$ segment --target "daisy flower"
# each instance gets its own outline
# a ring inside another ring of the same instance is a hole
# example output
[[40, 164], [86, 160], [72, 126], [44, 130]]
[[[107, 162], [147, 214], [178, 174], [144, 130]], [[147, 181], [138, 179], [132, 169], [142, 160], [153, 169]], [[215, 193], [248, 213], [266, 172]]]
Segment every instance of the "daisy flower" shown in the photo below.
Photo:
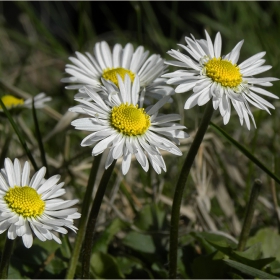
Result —
[[[117, 75], [121, 76], [123, 80], [126, 74], [129, 76], [132, 82], [134, 81], [136, 75], [139, 75], [140, 85], [141, 89], [145, 88], [147, 95], [158, 99], [173, 92], [172, 87], [166, 85], [166, 78], [159, 78], [165, 71], [167, 67], [160, 55], [153, 54], [148, 59], [149, 51], [144, 51], [144, 47], [140, 46], [134, 51], [133, 45], [129, 42], [124, 48], [119, 44], [115, 44], [112, 52], [107, 42], [103, 41], [95, 44], [93, 52], [94, 56], [87, 52], [86, 55], [76, 52], [76, 57], [69, 57], [69, 60], [74, 64], [67, 64], [65, 70], [71, 77], [64, 78], [60, 81], [67, 83], [74, 83], [74, 85], [66, 86], [66, 89], [79, 89], [85, 86], [97, 89], [100, 89], [101, 83], [101, 78], [111, 81], [118, 87], [118, 82]], [[80, 92], [77, 97], [88, 98], [87, 94], [84, 92]]]
[[[32, 107], [32, 98], [29, 98], [25, 100], [11, 95], [5, 95], [1, 97], [1, 99], [5, 106], [8, 110], [16, 110], [24, 108], [27, 108], [31, 109]], [[46, 105], [43, 103], [47, 102], [51, 100], [51, 97], [46, 96], [46, 94], [44, 93], [40, 93], [34, 97], [34, 107], [37, 109], [42, 108]], [[3, 112], [1, 105], [0, 106], [0, 112]]]
[[69, 208], [78, 202], [78, 200], [65, 200], [57, 198], [66, 193], [63, 188], [64, 182], [58, 184], [61, 175], [55, 175], [46, 180], [44, 179], [46, 168], [42, 167], [29, 181], [30, 173], [30, 164], [26, 161], [22, 171], [20, 161], [15, 158], [14, 163], [7, 157], [4, 164], [5, 168], [1, 169], [0, 176], [0, 234], [8, 229], [8, 239], [14, 239], [20, 235], [26, 248], [31, 248], [33, 241], [32, 231], [41, 241], [52, 240], [52, 239], [61, 244], [60, 240], [54, 233], [55, 231], [66, 235], [67, 231], [64, 227], [69, 228], [74, 231], [78, 230], [73, 224], [73, 219], [81, 218], [76, 208]]
[[107, 96], [104, 101], [95, 90], [88, 88], [84, 89], [91, 101], [91, 102], [84, 99], [75, 99], [82, 104], [68, 110], [80, 113], [86, 113], [91, 117], [74, 120], [71, 124], [77, 129], [91, 131], [92, 133], [83, 139], [81, 146], [88, 146], [96, 144], [91, 152], [93, 156], [103, 153], [105, 149], [109, 148], [109, 153], [105, 165], [106, 170], [111, 165], [114, 160], [122, 157], [122, 171], [124, 175], [128, 172], [131, 162], [132, 155], [134, 155], [144, 170], [147, 171], [149, 167], [149, 161], [157, 173], [160, 174], [162, 169], [166, 172], [166, 166], [159, 149], [165, 150], [176, 155], [182, 155], [181, 151], [173, 142], [179, 145], [179, 138], [187, 138], [188, 134], [181, 129], [187, 128], [173, 121], [180, 120], [180, 116], [176, 114], [159, 114], [158, 111], [170, 98], [170, 96], [165, 96], [153, 106], [149, 106], [146, 110], [142, 107], [142, 102], [139, 102], [140, 78], [136, 75], [132, 83], [129, 75], [125, 75], [124, 82], [120, 76], [117, 76], [119, 89], [112, 83], [104, 80], [102, 89]]
[[259, 95], [267, 96], [273, 98], [279, 98], [262, 87], [272, 86], [271, 82], [279, 79], [273, 77], [257, 78], [253, 76], [271, 69], [270, 65], [263, 65], [265, 62], [264, 58], [265, 52], [261, 52], [254, 55], [237, 66], [241, 48], [244, 40], [240, 41], [229, 54], [222, 57], [221, 52], [222, 42], [220, 32], [217, 33], [213, 44], [206, 30], [206, 40], [196, 40], [192, 35], [192, 38], [186, 37], [187, 46], [179, 44], [183, 49], [187, 50], [188, 56], [176, 50], [171, 50], [167, 53], [177, 60], [164, 63], [171, 65], [186, 68], [186, 70], [179, 70], [162, 76], [168, 78], [167, 84], [174, 84], [178, 85], [175, 90], [176, 94], [193, 90], [193, 94], [187, 99], [184, 108], [189, 109], [196, 105], [202, 106], [212, 99], [213, 106], [215, 110], [218, 108], [223, 118], [224, 124], [227, 124], [230, 118], [232, 104], [238, 115], [242, 126], [244, 120], [249, 130], [250, 124], [249, 116], [256, 127], [254, 118], [249, 107], [249, 103], [260, 109], [265, 110], [270, 114], [268, 107], [274, 109], [273, 105]]

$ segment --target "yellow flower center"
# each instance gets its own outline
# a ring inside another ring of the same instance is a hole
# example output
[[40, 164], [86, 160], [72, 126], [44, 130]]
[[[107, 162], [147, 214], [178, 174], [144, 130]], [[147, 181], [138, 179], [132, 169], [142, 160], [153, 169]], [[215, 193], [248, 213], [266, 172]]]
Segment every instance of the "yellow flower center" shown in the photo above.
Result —
[[124, 80], [126, 74], [128, 74], [132, 82], [134, 81], [135, 75], [133, 72], [127, 69], [119, 67], [120, 68], [109, 68], [104, 70], [102, 76], [104, 79], [109, 80], [114, 83], [117, 87], [119, 87], [118, 83], [117, 74]]
[[214, 58], [210, 60], [205, 64], [206, 74], [209, 77], [214, 81], [219, 83], [223, 86], [228, 87], [233, 87], [231, 88], [238, 86], [242, 81], [242, 76], [240, 72], [239, 67], [227, 60], [223, 60], [220, 58]]
[[15, 186], [14, 188], [10, 188], [9, 190], [4, 197], [4, 199], [8, 205], [8, 206], [11, 210], [19, 215], [22, 215], [24, 218], [29, 217], [33, 217], [40, 216], [44, 211], [45, 207], [45, 203], [41, 198], [41, 197], [37, 192], [36, 190], [28, 186], [21, 187]]
[[[18, 106], [24, 104], [24, 100], [22, 99], [17, 98], [11, 95], [4, 95], [1, 99], [7, 109], [11, 109], [10, 108]], [[0, 107], [1, 109], [1, 104]]]
[[134, 106], [136, 105], [125, 103], [127, 104], [121, 104], [121, 105], [117, 107], [113, 107], [112, 111], [111, 112], [111, 124], [115, 129], [124, 134], [128, 136], [132, 136], [141, 135], [145, 133], [150, 126], [151, 122], [150, 121], [150, 116], [146, 114], [145, 109], [143, 108], [138, 108], [138, 105]]

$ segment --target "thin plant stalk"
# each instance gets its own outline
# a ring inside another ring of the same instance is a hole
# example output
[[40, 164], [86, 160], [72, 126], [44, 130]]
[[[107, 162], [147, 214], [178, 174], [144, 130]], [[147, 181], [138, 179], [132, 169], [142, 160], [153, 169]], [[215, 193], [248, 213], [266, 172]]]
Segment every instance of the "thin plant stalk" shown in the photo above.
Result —
[[169, 260], [169, 276], [172, 280], [176, 278], [177, 270], [177, 259], [178, 237], [178, 232], [180, 212], [181, 203], [184, 190], [188, 177], [190, 170], [207, 129], [214, 111], [212, 103], [209, 101], [197, 132], [187, 155], [178, 180], [175, 190], [173, 201], [171, 214], [170, 237]]
[[1, 106], [3, 110], [10, 122], [20, 141], [22, 146], [24, 149], [35, 170], [36, 171], [38, 171], [39, 170], [37, 165], [29, 149], [28, 148], [24, 138], [18, 128], [18, 127], [14, 121], [9, 111], [8, 111], [1, 98], [0, 99], [0, 106]]
[[97, 172], [98, 171], [102, 155], [102, 154], [99, 155], [93, 158], [92, 166], [91, 169], [87, 185], [86, 190], [83, 201], [82, 206], [81, 214], [81, 218], [79, 222], [79, 227], [76, 238], [74, 248], [72, 252], [71, 258], [69, 262], [67, 273], [65, 279], [74, 279], [75, 274], [78, 261], [83, 241], [88, 215], [92, 198], [93, 188], [94, 188]]
[[14, 240], [9, 239], [7, 235], [4, 249], [2, 255], [0, 266], [0, 279], [8, 279], [8, 272], [10, 260], [12, 253], [13, 248]]
[[34, 102], [34, 98], [32, 98], [32, 110], [33, 118], [35, 126], [36, 136], [41, 156], [42, 163], [46, 168], [46, 176], [49, 177], [49, 172], [46, 158], [45, 153], [44, 147], [40, 130], [38, 121], [35, 107]]
[[248, 237], [250, 232], [251, 226], [252, 221], [255, 208], [259, 193], [262, 186], [262, 182], [258, 179], [257, 178], [254, 182], [247, 207], [241, 233], [240, 236], [238, 245], [237, 250], [240, 251], [244, 251]]
[[90, 262], [92, 249], [93, 245], [93, 241], [95, 230], [95, 226], [102, 202], [108, 183], [113, 172], [116, 161], [115, 159], [114, 161], [107, 170], [105, 170], [102, 177], [96, 194], [94, 200], [91, 210], [87, 225], [83, 248], [82, 257], [82, 278], [85, 279], [89, 279], [90, 277]]

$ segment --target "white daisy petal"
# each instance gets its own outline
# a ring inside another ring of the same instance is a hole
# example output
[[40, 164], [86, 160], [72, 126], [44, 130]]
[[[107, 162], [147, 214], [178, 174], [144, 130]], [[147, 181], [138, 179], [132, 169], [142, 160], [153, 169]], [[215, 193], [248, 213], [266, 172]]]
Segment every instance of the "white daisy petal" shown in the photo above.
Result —
[[123, 175], [126, 175], [130, 167], [131, 161], [131, 153], [126, 154], [128, 155], [124, 155], [122, 163], [122, 171]]
[[81, 217], [76, 208], [70, 208], [79, 201], [77, 200], [71, 200], [55, 199], [66, 192], [63, 188], [64, 183], [57, 184], [61, 175], [55, 175], [45, 181], [44, 176], [46, 171], [44, 166], [34, 174], [29, 184], [30, 163], [25, 162], [22, 174], [20, 160], [15, 159], [13, 164], [9, 158], [5, 158], [5, 168], [1, 170], [0, 179], [0, 234], [7, 230], [7, 235], [9, 239], [14, 239], [18, 236], [22, 238], [23, 243], [26, 248], [30, 248], [33, 243], [32, 230], [41, 241], [54, 239], [58, 241], [54, 236], [53, 232], [59, 232], [63, 234], [67, 234], [67, 227], [75, 231], [77, 229], [73, 224], [73, 220]]
[[244, 42], [244, 40], [243, 40], [239, 42], [234, 48], [229, 55], [228, 58], [232, 63], [232, 64], [236, 64], [239, 58], [240, 54], [240, 50]]
[[212, 45], [212, 41], [209, 35], [205, 29], [206, 38], [207, 40], [208, 50], [211, 58], [215, 57], [213, 43]]
[[12, 223], [9, 228], [8, 231], [8, 238], [13, 240], [17, 237], [16, 230], [16, 226]]
[[214, 56], [218, 58], [219, 57], [221, 56], [222, 41], [221, 36], [219, 31], [216, 35], [214, 45], [214, 54], [215, 54]]
[[40, 194], [41, 194], [48, 190], [53, 186], [59, 181], [61, 176], [59, 175], [55, 175], [51, 177], [40, 186], [37, 191], [39, 195]]
[[[179, 138], [185, 138], [190, 136], [181, 130], [186, 127], [172, 122], [180, 119], [180, 115], [174, 114], [166, 115], [162, 116], [158, 115], [158, 110], [170, 100], [170, 95], [166, 95], [155, 104], [148, 107], [145, 111], [142, 107], [140, 95], [140, 102], [137, 102], [141, 91], [145, 95], [145, 89], [141, 89], [138, 75], [136, 75], [133, 84], [127, 74], [123, 82], [122, 76], [117, 75], [118, 83], [119, 87], [116, 91], [116, 95], [120, 97], [118, 102], [113, 102], [113, 98], [104, 101], [110, 109], [103, 115], [99, 117], [99, 127], [92, 123], [87, 119], [79, 121], [75, 119], [72, 123], [76, 129], [80, 129], [87, 128], [88, 131], [97, 131], [84, 138], [81, 145], [83, 146], [95, 144], [91, 153], [95, 156], [103, 152], [108, 148], [109, 152], [105, 164], [106, 169], [111, 165], [114, 159], [118, 159], [122, 157], [122, 171], [125, 176], [130, 168], [132, 155], [134, 155], [144, 170], [147, 171], [149, 167], [148, 159], [158, 163], [153, 165], [157, 168], [166, 169], [163, 159], [158, 157], [157, 148], [165, 150], [176, 155], [182, 154], [175, 144], [165, 138], [170, 139], [179, 145]], [[89, 107], [98, 106], [96, 98], [91, 98], [92, 94], [88, 94], [89, 98], [87, 102], [82, 102], [84, 107], [85, 113]], [[102, 87], [102, 94], [105, 96], [110, 96], [107, 87]], [[157, 62], [159, 58], [153, 55], [151, 59]], [[157, 158], [149, 157], [149, 153], [157, 156]], [[97, 138], [100, 134], [105, 137]], [[95, 90], [88, 88], [87, 91]], [[143, 72], [147, 71], [143, 68]], [[51, 215], [51, 212], [46, 213]]]
[[66, 89], [78, 89], [82, 90], [83, 86], [94, 88], [97, 92], [101, 92], [102, 79], [107, 79], [113, 83], [118, 87], [118, 82], [116, 76], [118, 73], [124, 79], [125, 74], [129, 74], [132, 82], [137, 74], [140, 82], [141, 91], [145, 87], [149, 86], [147, 92], [147, 96], [154, 97], [153, 92], [160, 85], [163, 87], [161, 96], [168, 92], [168, 88], [164, 89], [165, 83], [165, 79], [160, 80], [159, 84], [154, 83], [164, 72], [165, 68], [164, 61], [159, 55], [151, 55], [148, 59], [149, 52], [144, 50], [144, 46], [138, 46], [135, 51], [131, 43], [126, 44], [124, 48], [119, 44], [114, 45], [111, 52], [109, 45], [104, 41], [95, 44], [94, 55], [87, 53], [88, 58], [84, 55], [76, 51], [77, 58], [73, 57], [69, 57], [69, 60], [74, 64], [66, 64], [65, 71], [70, 77], [61, 79], [62, 82], [67, 83], [76, 83], [72, 86], [66, 86]]
[[175, 93], [182, 93], [191, 90], [193, 91], [185, 103], [184, 109], [190, 109], [196, 105], [201, 106], [207, 104], [212, 97], [213, 109], [218, 110], [218, 106], [225, 125], [229, 121], [231, 112], [230, 101], [239, 116], [241, 125], [245, 122], [248, 129], [250, 129], [250, 118], [255, 126], [254, 118], [249, 107], [249, 103], [257, 108], [265, 110], [270, 113], [268, 109], [275, 107], [256, 93], [274, 98], [279, 97], [259, 87], [260, 85], [265, 87], [272, 86], [272, 81], [277, 81], [277, 78], [270, 77], [258, 78], [253, 76], [264, 72], [272, 68], [270, 65], [264, 65], [265, 61], [263, 58], [266, 52], [260, 52], [244, 61], [240, 65], [236, 65], [240, 55], [240, 51], [243, 44], [244, 40], [240, 41], [231, 52], [224, 56], [221, 56], [222, 39], [219, 31], [216, 35], [214, 45], [207, 31], [205, 31], [206, 39], [198, 40], [193, 36], [185, 38], [187, 46], [180, 45], [183, 49], [187, 51], [188, 55], [182, 53], [173, 49], [167, 52], [171, 56], [176, 60], [166, 61], [165, 64], [175, 66], [184, 69], [169, 73], [165, 73], [162, 77], [169, 78], [165, 83], [176, 85]]
[[122, 48], [120, 44], [116, 44], [113, 49], [113, 67], [116, 68], [120, 67], [121, 66], [122, 52]]
[[30, 170], [30, 166], [28, 162], [25, 162], [22, 174], [22, 186], [27, 186], [29, 184]]
[[261, 88], [257, 87], [250, 87], [250, 90], [266, 96], [274, 98], [279, 99], [279, 97], [277, 95], [273, 94], [270, 92]]
[[42, 167], [33, 177], [31, 180], [30, 185], [32, 188], [37, 189], [38, 189], [39, 186], [41, 182], [45, 175], [46, 171], [46, 167]]
[[101, 41], [101, 46], [100, 46], [102, 50], [102, 56], [104, 61], [107, 68], [112, 68], [113, 66], [112, 57], [110, 49], [107, 43], [108, 42], [103, 41], [102, 43]]
[[259, 53], [258, 53], [254, 55], [247, 59], [239, 65], [239, 66], [241, 70], [249, 66], [255, 62], [256, 61], [263, 57], [266, 53], [267, 52], [261, 52]]
[[8, 158], [6, 158], [4, 164], [5, 164], [5, 168], [8, 179], [8, 183], [10, 187], [14, 187], [16, 184], [16, 179], [14, 169], [14, 167], [10, 159]]
[[14, 164], [14, 168], [15, 174], [16, 184], [17, 186], [21, 186], [21, 167], [20, 163], [18, 159], [15, 159]]
[[30, 223], [30, 226], [32, 230], [39, 239], [39, 240], [43, 241], [43, 242], [47, 240], [40, 232], [36, 227], [37, 226], [33, 225], [33, 223]]

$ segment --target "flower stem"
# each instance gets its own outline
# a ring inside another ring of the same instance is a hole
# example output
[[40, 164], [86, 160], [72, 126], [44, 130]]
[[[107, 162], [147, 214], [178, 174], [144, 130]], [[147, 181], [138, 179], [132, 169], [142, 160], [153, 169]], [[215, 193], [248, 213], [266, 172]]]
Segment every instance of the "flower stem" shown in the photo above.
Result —
[[176, 278], [177, 270], [177, 258], [178, 236], [179, 219], [180, 213], [180, 208], [184, 189], [190, 170], [207, 129], [214, 111], [212, 103], [209, 101], [195, 137], [187, 155], [178, 180], [175, 191], [173, 201], [171, 214], [170, 237], [169, 262], [169, 276], [172, 280]]
[[65, 279], [74, 279], [75, 274], [77, 265], [84, 236], [86, 224], [90, 207], [90, 206], [92, 199], [92, 194], [97, 173], [100, 163], [102, 155], [102, 154], [99, 155], [93, 158], [92, 166], [91, 169], [88, 181], [87, 186], [82, 205], [81, 216], [81, 218], [79, 222], [79, 227], [75, 242], [74, 248], [72, 252], [71, 258], [69, 262], [67, 273]]
[[13, 128], [17, 135], [21, 143], [21, 144], [25, 151], [35, 170], [36, 171], [40, 170], [39, 169], [27, 145], [23, 136], [15, 122], [12, 117], [10, 113], [5, 106], [3, 102], [0, 97], [0, 108], [1, 106], [8, 119]]
[[38, 143], [38, 146], [40, 151], [42, 163], [46, 168], [46, 176], [49, 177], [49, 171], [47, 162], [46, 157], [46, 155], [44, 147], [40, 130], [39, 125], [39, 124], [35, 107], [34, 98], [32, 98], [32, 111], [35, 128], [36, 136], [37, 136], [36, 139]]
[[83, 248], [82, 263], [82, 278], [85, 279], [89, 279], [90, 277], [90, 263], [91, 253], [93, 245], [93, 240], [95, 227], [97, 219], [101, 205], [108, 183], [113, 172], [114, 167], [116, 162], [116, 160], [114, 160], [114, 161], [107, 170], [105, 170], [102, 177], [95, 197], [93, 203], [92, 207], [88, 221]]
[[8, 271], [10, 260], [12, 253], [13, 246], [14, 242], [14, 240], [9, 239], [7, 235], [5, 244], [4, 248], [4, 252], [3, 250], [0, 266], [0, 279], [8, 279]]
[[262, 182], [258, 179], [257, 178], [254, 182], [251, 193], [248, 205], [246, 210], [245, 217], [238, 245], [237, 250], [240, 251], [244, 251], [246, 244], [250, 231], [252, 221], [255, 208], [255, 207], [259, 193], [262, 186]]

